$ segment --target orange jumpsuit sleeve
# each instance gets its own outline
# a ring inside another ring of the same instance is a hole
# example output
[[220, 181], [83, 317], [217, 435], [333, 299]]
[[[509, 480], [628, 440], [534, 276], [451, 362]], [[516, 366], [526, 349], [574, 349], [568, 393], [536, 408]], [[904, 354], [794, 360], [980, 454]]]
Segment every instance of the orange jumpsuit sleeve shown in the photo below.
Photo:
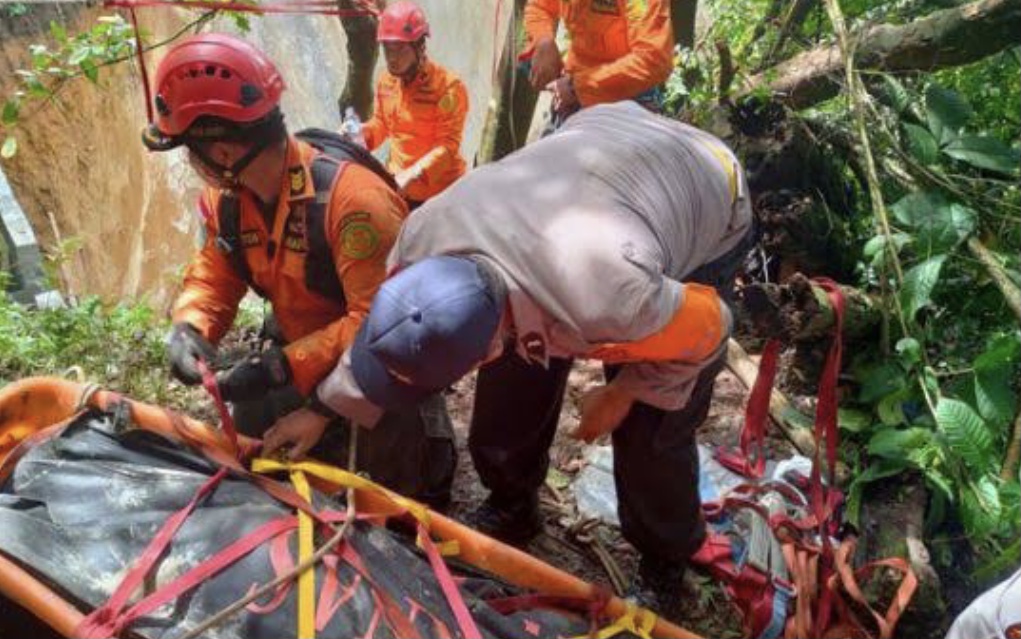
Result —
[[334, 322], [287, 345], [284, 350], [292, 369], [294, 386], [304, 395], [310, 394], [315, 387], [336, 365], [344, 351], [351, 345], [363, 320], [368, 313], [373, 298], [386, 276], [386, 258], [395, 241], [401, 224], [407, 213], [406, 205], [401, 197], [389, 188], [368, 169], [352, 164], [346, 167], [338, 185], [334, 189], [327, 221], [327, 229], [338, 276], [343, 287], [346, 301], [346, 313]]
[[247, 291], [247, 283], [238, 276], [229, 260], [216, 246], [217, 227], [216, 210], [218, 198], [208, 189], [200, 198], [199, 204], [204, 222], [204, 238], [200, 250], [192, 259], [185, 272], [182, 290], [174, 303], [171, 316], [174, 323], [185, 322], [192, 325], [213, 344], [217, 344], [230, 328], [236, 315], [239, 303]]
[[673, 36], [667, 0], [648, 0], [645, 14], [635, 17], [629, 16], [629, 32], [633, 37], [629, 52], [621, 57], [605, 64], [575, 70], [572, 75], [575, 92], [580, 103], [584, 106], [634, 97], [666, 81], [673, 68]]
[[717, 351], [721, 343], [728, 335], [730, 318], [718, 294], [713, 287], [688, 282], [684, 287], [684, 300], [664, 327], [658, 331], [641, 339], [630, 342], [604, 344], [590, 354], [594, 357], [610, 363], [645, 361], [680, 361], [686, 363], [700, 363]]
[[435, 184], [445, 179], [459, 156], [469, 104], [469, 97], [464, 84], [459, 78], [453, 77], [440, 101], [440, 115], [433, 130], [438, 144], [418, 161], [420, 168], [420, 174], [409, 182], [405, 190], [413, 193], [413, 185], [420, 184], [424, 187], [430, 184]]
[[523, 23], [530, 49], [539, 40], [545, 37], [555, 37], [559, 19], [559, 0], [528, 0], [524, 10]]
[[380, 88], [382, 84], [382, 78], [376, 84], [373, 115], [367, 122], [363, 123], [362, 131], [366, 144], [367, 149], [371, 151], [378, 147], [383, 141], [389, 137], [390, 133], [386, 124], [383, 118], [384, 110], [383, 100], [380, 96]]

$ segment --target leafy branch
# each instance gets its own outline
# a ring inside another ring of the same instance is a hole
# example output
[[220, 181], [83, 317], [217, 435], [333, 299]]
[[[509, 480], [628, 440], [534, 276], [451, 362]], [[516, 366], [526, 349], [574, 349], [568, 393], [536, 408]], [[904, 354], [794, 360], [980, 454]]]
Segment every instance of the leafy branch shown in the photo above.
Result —
[[[65, 27], [52, 20], [50, 24], [50, 33], [54, 45], [34, 44], [30, 46], [31, 68], [15, 70], [20, 88], [5, 100], [0, 111], [0, 130], [6, 134], [0, 149], [0, 157], [8, 159], [17, 153], [17, 139], [12, 132], [15, 127], [31, 119], [51, 104], [73, 81], [83, 77], [98, 85], [101, 69], [132, 60], [136, 55], [136, 43], [143, 34], [136, 35], [134, 28], [120, 15], [99, 16], [92, 29], [70, 36]], [[240, 13], [211, 10], [204, 12], [169, 36], [142, 49], [146, 53], [163, 47], [198, 29], [222, 12], [228, 14], [243, 32], [250, 28], [246, 16]], [[25, 114], [25, 108], [30, 102], [37, 105], [32, 112]]]

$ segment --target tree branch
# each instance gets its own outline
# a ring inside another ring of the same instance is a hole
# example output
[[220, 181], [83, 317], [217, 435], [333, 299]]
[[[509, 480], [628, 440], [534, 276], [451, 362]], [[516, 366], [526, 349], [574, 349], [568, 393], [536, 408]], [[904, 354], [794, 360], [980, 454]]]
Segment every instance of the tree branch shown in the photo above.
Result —
[[[881, 24], [855, 34], [857, 66], [862, 69], [893, 71], [927, 71], [967, 64], [1017, 45], [1017, 35], [1021, 30], [1021, 0], [979, 0], [968, 4], [939, 11], [905, 25]], [[763, 87], [780, 96], [783, 101], [796, 110], [808, 107], [837, 95], [841, 87], [839, 79], [843, 65], [840, 45], [830, 44], [800, 54], [750, 78], [741, 95], [745, 95]]]
[[1008, 276], [1006, 270], [1000, 263], [992, 252], [976, 237], [972, 236], [967, 241], [967, 247], [974, 257], [981, 263], [1003, 295], [1007, 303], [1017, 318], [1021, 322], [1021, 291]]

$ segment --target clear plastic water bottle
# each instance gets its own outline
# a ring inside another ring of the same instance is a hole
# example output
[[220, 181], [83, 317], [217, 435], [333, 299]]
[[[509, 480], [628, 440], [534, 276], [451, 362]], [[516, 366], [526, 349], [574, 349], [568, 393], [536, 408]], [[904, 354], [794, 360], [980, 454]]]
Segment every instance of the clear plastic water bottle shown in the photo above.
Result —
[[341, 128], [341, 133], [349, 140], [365, 148], [366, 144], [362, 130], [362, 124], [360, 119], [354, 109], [350, 106], [345, 109], [345, 113]]

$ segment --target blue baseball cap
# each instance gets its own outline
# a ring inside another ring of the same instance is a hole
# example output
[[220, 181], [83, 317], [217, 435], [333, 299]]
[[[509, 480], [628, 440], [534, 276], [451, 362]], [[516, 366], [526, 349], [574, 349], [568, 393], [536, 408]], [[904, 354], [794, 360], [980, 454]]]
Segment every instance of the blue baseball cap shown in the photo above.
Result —
[[351, 353], [352, 374], [367, 399], [386, 410], [415, 406], [427, 396], [445, 388], [470, 371], [487, 357], [493, 337], [499, 326], [506, 297], [505, 286], [491, 266], [471, 258], [455, 256], [439, 256], [425, 259], [410, 266], [385, 281], [375, 296], [368, 315], [355, 338]]

